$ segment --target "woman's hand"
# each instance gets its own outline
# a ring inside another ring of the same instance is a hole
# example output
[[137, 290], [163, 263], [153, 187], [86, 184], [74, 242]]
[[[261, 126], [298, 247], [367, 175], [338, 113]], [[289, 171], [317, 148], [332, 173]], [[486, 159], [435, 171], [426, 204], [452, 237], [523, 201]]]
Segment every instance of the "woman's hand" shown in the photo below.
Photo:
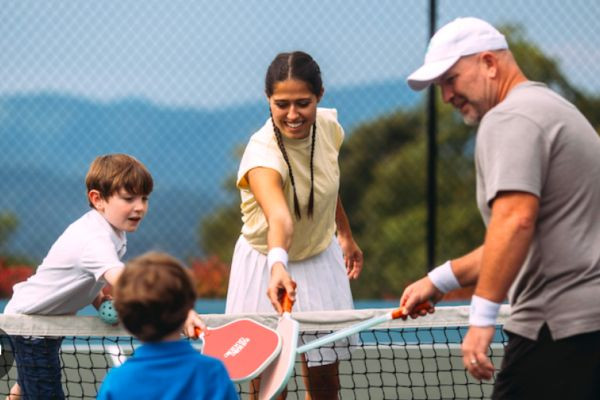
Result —
[[338, 241], [342, 250], [345, 264], [347, 272], [347, 276], [351, 279], [357, 279], [362, 271], [363, 265], [363, 254], [361, 250], [356, 243], [352, 237], [348, 238], [344, 236], [338, 235]]
[[267, 292], [268, 297], [276, 311], [280, 314], [282, 314], [283, 310], [281, 302], [281, 294], [286, 291], [292, 302], [295, 302], [296, 287], [296, 283], [293, 281], [282, 263], [278, 262], [273, 265], [269, 284]]

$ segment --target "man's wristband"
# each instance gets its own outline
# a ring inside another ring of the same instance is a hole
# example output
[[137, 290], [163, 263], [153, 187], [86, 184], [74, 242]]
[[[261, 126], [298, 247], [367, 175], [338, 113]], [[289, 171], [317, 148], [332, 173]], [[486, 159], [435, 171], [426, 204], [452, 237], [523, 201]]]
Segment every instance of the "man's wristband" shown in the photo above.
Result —
[[471, 325], [480, 327], [495, 326], [497, 317], [501, 304], [493, 302], [484, 298], [474, 295], [472, 297], [470, 309], [469, 324]]
[[269, 250], [267, 256], [267, 261], [269, 270], [269, 274], [270, 273], [274, 264], [280, 261], [287, 270], [288, 258], [288, 254], [286, 250], [280, 247], [274, 247]]
[[445, 263], [435, 268], [427, 274], [429, 278], [437, 289], [443, 293], [446, 293], [453, 290], [457, 289], [461, 287], [457, 279], [452, 270], [450, 261], [446, 261]]

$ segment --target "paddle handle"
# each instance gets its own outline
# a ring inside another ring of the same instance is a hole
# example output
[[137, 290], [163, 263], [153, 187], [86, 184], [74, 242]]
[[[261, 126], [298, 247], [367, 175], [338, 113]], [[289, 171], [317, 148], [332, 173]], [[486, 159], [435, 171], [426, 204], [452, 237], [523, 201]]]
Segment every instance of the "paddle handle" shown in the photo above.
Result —
[[[393, 311], [391, 315], [392, 319], [404, 318], [408, 316], [409, 314], [404, 306], [402, 306]], [[425, 301], [415, 306], [411, 312], [418, 312], [424, 310], [428, 310], [433, 306], [430, 301]]]
[[286, 291], [283, 295], [282, 304], [283, 311], [286, 312], [290, 313], [292, 309], [293, 303]]
[[194, 328], [194, 332], [195, 334], [197, 339], [202, 339], [208, 334], [208, 330], [204, 331], [200, 327], [196, 327]]

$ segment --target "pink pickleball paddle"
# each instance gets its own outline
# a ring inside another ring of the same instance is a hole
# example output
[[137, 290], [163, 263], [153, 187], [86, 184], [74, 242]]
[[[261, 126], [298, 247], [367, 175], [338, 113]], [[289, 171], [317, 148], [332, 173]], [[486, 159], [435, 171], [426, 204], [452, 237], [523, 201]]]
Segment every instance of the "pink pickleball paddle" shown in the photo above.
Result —
[[299, 324], [291, 316], [292, 303], [286, 293], [283, 299], [283, 306], [284, 312], [278, 323], [277, 330], [282, 339], [282, 348], [280, 353], [270, 365], [266, 368], [261, 376], [259, 395], [259, 400], [268, 399], [273, 399], [284, 390], [291, 375], [294, 369], [299, 329]]
[[242, 318], [216, 328], [209, 328], [205, 331], [195, 331], [203, 341], [202, 354], [217, 358], [223, 362], [233, 382], [242, 382], [255, 378], [278, 356], [282, 347], [282, 341], [280, 335], [274, 330], [250, 319]]

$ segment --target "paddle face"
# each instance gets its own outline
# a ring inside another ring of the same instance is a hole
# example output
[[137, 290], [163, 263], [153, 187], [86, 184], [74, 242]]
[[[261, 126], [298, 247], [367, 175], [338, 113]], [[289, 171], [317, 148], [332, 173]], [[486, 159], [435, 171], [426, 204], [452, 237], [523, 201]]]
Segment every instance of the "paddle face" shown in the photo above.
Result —
[[283, 342], [281, 351], [279, 355], [264, 371], [261, 377], [259, 396], [259, 400], [268, 399], [273, 399], [284, 390], [293, 371], [296, 358], [296, 353], [299, 328], [298, 322], [292, 319], [290, 313], [285, 311], [278, 324], [277, 331], [280, 335]]
[[259, 375], [273, 360], [281, 352], [282, 342], [280, 335], [274, 330], [252, 320], [243, 318], [216, 328], [208, 328], [202, 335], [204, 343], [202, 353], [216, 358], [223, 362], [233, 382], [240, 382], [252, 379]]

